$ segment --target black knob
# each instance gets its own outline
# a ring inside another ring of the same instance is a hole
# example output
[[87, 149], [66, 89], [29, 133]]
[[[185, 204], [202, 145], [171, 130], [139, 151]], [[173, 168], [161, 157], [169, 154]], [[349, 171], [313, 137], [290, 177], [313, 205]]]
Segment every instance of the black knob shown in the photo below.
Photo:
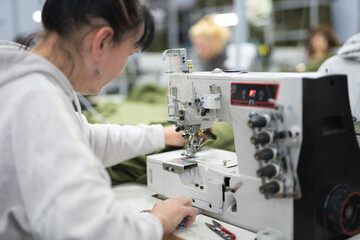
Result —
[[270, 178], [276, 175], [277, 175], [278, 171], [276, 167], [274, 166], [276, 165], [270, 164], [257, 170], [257, 175], [260, 177], [266, 177]]
[[293, 137], [291, 131], [280, 131], [282, 132], [277, 132], [275, 135], [276, 138], [280, 138], [280, 139], [288, 137]]
[[255, 135], [251, 137], [251, 142], [256, 145], [258, 144], [262, 144], [263, 145], [271, 142], [272, 140], [272, 135], [268, 132], [260, 132], [262, 133], [255, 134]]
[[275, 194], [279, 192], [281, 188], [280, 185], [280, 183], [276, 181], [272, 181], [272, 182], [267, 183], [261, 186], [259, 190], [260, 190], [261, 193], [267, 195], [271, 194]]
[[264, 115], [256, 115], [252, 116], [248, 122], [248, 126], [251, 128], [260, 128], [265, 127], [267, 126], [269, 122], [268, 120], [269, 118]]
[[276, 150], [272, 148], [266, 148], [262, 149], [256, 152], [254, 156], [256, 160], [263, 160], [268, 161], [274, 159], [274, 158], [276, 155]]
[[183, 126], [179, 126], [174, 130], [177, 132], [182, 131], [180, 130], [184, 130], [184, 127]]
[[360, 193], [352, 191], [344, 186], [338, 186], [329, 194], [326, 201], [325, 210], [325, 218], [327, 222], [327, 226], [336, 234], [345, 234], [351, 236], [357, 233], [360, 229]]

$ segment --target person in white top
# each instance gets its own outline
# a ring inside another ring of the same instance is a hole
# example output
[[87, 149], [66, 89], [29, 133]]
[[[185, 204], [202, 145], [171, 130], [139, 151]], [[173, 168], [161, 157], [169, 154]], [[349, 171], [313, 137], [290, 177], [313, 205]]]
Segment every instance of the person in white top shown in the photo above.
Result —
[[104, 168], [139, 155], [150, 153], [167, 145], [184, 145], [182, 137], [171, 128], [164, 128], [160, 125], [145, 126], [91, 125], [80, 113], [79, 102], [75, 93], [97, 94], [103, 86], [121, 73], [128, 56], [148, 47], [154, 37], [154, 21], [147, 7], [137, 0], [92, 0], [88, 1], [60, 0], [47, 0], [42, 11], [44, 34], [37, 45], [30, 51], [24, 51], [21, 46], [8, 42], [0, 42], [0, 218], [0, 239], [160, 239], [174, 230], [184, 218], [188, 219], [185, 225], [190, 226], [195, 220], [196, 212], [188, 198], [181, 196], [156, 203], [149, 213], [136, 214], [117, 202], [111, 186], [109, 177]]

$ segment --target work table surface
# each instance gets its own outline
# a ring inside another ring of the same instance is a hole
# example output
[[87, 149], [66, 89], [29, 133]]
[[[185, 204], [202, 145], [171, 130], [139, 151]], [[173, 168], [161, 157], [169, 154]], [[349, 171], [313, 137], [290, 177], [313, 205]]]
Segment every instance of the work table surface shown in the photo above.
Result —
[[[150, 210], [155, 203], [160, 200], [152, 196], [152, 193], [148, 190], [147, 186], [143, 184], [133, 183], [128, 183], [124, 184], [118, 185], [113, 188], [115, 192], [118, 201], [128, 207], [135, 212], [139, 212], [143, 210]], [[218, 240], [222, 238], [208, 228], [204, 223], [208, 223], [212, 224], [212, 218], [206, 216], [201, 214], [198, 214], [195, 222], [189, 228], [181, 229], [176, 230], [173, 234], [178, 237], [174, 239], [199, 240]], [[223, 226], [236, 235], [236, 239], [247, 240], [253, 240], [256, 238], [256, 234], [226, 223], [218, 220], [215, 220], [223, 225]]]

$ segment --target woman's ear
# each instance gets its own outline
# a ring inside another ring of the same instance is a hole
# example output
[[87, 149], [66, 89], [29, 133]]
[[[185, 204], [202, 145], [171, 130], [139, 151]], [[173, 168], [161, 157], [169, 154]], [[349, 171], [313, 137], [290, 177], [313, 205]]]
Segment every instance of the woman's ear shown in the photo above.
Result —
[[92, 43], [92, 57], [94, 62], [96, 63], [100, 62], [101, 57], [104, 51], [109, 48], [112, 43], [112, 38], [114, 34], [114, 30], [110, 27], [108, 26], [104, 26], [99, 28], [95, 31], [95, 34]]

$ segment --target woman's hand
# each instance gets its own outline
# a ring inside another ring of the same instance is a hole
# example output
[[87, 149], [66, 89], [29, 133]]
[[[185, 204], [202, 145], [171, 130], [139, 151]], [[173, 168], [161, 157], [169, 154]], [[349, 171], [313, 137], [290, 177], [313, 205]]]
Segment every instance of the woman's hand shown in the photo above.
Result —
[[168, 199], [164, 201], [158, 202], [155, 204], [150, 213], [159, 219], [163, 227], [164, 235], [169, 234], [174, 231], [179, 224], [186, 218], [185, 224], [187, 228], [195, 221], [196, 215], [196, 210], [192, 206], [191, 201], [189, 198], [182, 196], [177, 197]]
[[182, 136], [182, 131], [178, 132], [175, 131], [175, 126], [168, 126], [163, 128], [165, 139], [165, 145], [170, 146], [183, 146], [185, 143], [185, 141], [183, 137]]

